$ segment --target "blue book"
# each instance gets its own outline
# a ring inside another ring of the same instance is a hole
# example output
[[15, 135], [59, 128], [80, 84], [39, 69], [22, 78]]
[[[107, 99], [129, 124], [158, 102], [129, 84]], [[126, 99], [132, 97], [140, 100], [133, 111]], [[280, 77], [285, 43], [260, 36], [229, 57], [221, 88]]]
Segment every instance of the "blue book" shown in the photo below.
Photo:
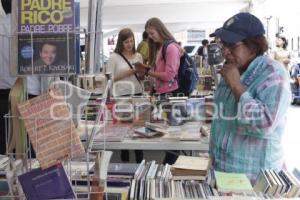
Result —
[[18, 178], [23, 190], [25, 195], [27, 199], [34, 200], [58, 199], [70, 199], [75, 198], [74, 190], [73, 192], [70, 182], [62, 165], [63, 164], [58, 164], [44, 170], [40, 168], [36, 169], [21, 175]]

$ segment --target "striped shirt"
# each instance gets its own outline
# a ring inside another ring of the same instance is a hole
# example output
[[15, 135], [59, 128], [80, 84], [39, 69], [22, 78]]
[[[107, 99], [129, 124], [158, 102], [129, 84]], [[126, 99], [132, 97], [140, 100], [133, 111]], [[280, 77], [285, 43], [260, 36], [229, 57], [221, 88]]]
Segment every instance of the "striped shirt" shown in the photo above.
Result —
[[287, 71], [278, 62], [271, 59], [267, 56], [259, 56], [252, 61], [245, 72], [240, 76], [241, 83], [245, 86], [246, 90], [241, 96], [238, 102], [236, 100], [230, 88], [222, 78], [214, 95], [215, 111], [211, 130], [210, 147], [210, 154], [213, 159], [215, 169], [227, 172], [246, 173], [252, 181], [255, 179], [259, 172], [260, 168], [270, 169], [270, 168], [279, 170], [283, 164], [283, 153], [281, 144], [281, 140], [285, 124], [287, 110], [291, 100], [291, 93], [289, 84]]

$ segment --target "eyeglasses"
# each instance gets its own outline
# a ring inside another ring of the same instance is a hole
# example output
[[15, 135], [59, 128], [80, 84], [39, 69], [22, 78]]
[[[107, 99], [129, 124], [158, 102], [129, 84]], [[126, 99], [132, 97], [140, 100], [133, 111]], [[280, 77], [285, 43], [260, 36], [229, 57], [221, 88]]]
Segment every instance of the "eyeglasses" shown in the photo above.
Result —
[[222, 41], [218, 43], [223, 53], [225, 50], [226, 49], [230, 51], [230, 52], [234, 52], [239, 46], [243, 45], [243, 42], [231, 43], [227, 43], [223, 41]]

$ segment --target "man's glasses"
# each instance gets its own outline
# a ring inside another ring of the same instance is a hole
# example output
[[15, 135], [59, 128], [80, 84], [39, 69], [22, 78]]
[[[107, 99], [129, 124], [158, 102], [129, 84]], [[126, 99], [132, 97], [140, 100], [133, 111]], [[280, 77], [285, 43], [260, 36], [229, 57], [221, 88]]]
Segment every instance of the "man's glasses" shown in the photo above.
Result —
[[239, 46], [243, 45], [243, 42], [231, 43], [227, 43], [223, 41], [222, 41], [218, 43], [223, 53], [226, 49], [229, 50], [230, 52], [234, 52]]

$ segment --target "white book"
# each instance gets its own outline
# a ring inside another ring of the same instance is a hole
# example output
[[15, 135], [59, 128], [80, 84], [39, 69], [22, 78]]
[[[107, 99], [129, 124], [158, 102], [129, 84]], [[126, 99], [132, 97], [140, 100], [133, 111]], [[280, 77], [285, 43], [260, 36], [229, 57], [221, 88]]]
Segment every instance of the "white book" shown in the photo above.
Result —
[[161, 178], [162, 180], [166, 180], [168, 175], [168, 173], [170, 166], [169, 164], [166, 164], [164, 167]]
[[155, 194], [156, 188], [155, 179], [150, 179], [150, 195], [149, 199], [152, 199], [150, 200], [155, 199], [156, 195], [155, 197], [156, 192]]
[[279, 195], [282, 189], [283, 185], [282, 184], [276, 175], [274, 171], [275, 170], [270, 170], [270, 172], [276, 183], [277, 187], [277, 188], [274, 195], [277, 196]]
[[300, 188], [300, 184], [298, 180], [289, 172], [288, 171], [284, 171], [287, 177], [288, 177], [292, 184], [292, 188], [291, 189], [287, 195], [287, 197], [295, 197], [299, 194], [300, 190], [299, 192]]
[[137, 178], [143, 170], [143, 169], [145, 165], [145, 160], [142, 160], [140, 164], [135, 173], [134, 178]]
[[102, 186], [106, 187], [106, 183], [108, 167], [112, 155], [112, 151], [106, 151], [102, 150], [104, 151], [97, 152], [95, 164], [95, 170], [94, 168], [95, 174], [95, 175], [99, 180], [99, 185]]
[[284, 194], [285, 191], [287, 186], [280, 176], [279, 176], [278, 172], [274, 171], [273, 170], [274, 174], [280, 182], [282, 186], [280, 191], [279, 192], [280, 195]]
[[277, 185], [275, 180], [270, 172], [270, 170], [265, 170], [266, 175], [270, 183], [270, 187], [266, 190], [268, 191], [266, 191], [268, 195], [274, 196], [276, 192], [277, 188], [278, 185]]
[[134, 200], [135, 195], [133, 194], [135, 194], [136, 180], [137, 179], [132, 179], [130, 190], [129, 200], [130, 198], [130, 200]]

